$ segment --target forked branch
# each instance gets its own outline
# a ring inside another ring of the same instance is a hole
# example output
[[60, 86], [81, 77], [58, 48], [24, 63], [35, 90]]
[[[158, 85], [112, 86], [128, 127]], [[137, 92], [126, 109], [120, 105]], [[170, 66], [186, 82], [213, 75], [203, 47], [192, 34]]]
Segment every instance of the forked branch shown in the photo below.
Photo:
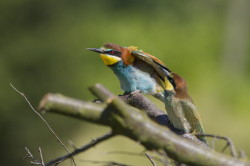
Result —
[[140, 142], [147, 150], [165, 151], [169, 157], [181, 163], [185, 163], [191, 165], [196, 165], [203, 166], [201, 165], [239, 166], [248, 165], [250, 164], [249, 160], [243, 160], [223, 154], [216, 152], [213, 150], [202, 144], [198, 144], [183, 138], [177, 135], [167, 127], [158, 124], [149, 119], [145, 114], [130, 106], [100, 85], [97, 84], [90, 89], [98, 98], [102, 100], [104, 104], [98, 104], [80, 101], [60, 95], [48, 94], [42, 101], [39, 108], [46, 112], [51, 112], [73, 117], [91, 122], [100, 124], [111, 127], [114, 133], [126, 136], [137, 142]]

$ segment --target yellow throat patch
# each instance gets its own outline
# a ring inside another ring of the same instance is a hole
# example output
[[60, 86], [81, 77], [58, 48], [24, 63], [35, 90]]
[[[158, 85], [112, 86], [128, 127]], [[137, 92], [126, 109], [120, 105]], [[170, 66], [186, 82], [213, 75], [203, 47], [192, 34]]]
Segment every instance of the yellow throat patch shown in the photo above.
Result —
[[103, 54], [100, 54], [101, 59], [103, 60], [104, 64], [108, 66], [111, 65], [112, 65], [120, 61], [122, 59], [120, 58], [115, 56]]
[[165, 90], [171, 91], [175, 89], [174, 88], [173, 86], [167, 78], [166, 77], [164, 83], [165, 81]]

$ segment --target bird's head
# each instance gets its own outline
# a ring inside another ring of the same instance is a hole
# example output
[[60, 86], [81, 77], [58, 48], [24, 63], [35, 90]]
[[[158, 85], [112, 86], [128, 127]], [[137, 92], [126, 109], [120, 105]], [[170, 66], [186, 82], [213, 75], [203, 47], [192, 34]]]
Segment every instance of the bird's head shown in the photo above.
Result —
[[117, 63], [122, 60], [121, 57], [121, 52], [115, 49], [105, 48], [106, 47], [102, 47], [100, 48], [87, 48], [90, 50], [95, 52], [100, 53], [100, 56], [104, 63], [104, 64], [108, 66], [113, 65]]
[[137, 48], [133, 46], [127, 47], [122, 47], [116, 44], [110, 43], [106, 43], [103, 47], [99, 48], [87, 48], [87, 49], [95, 52], [100, 53], [100, 56], [103, 61], [105, 65], [110, 66], [115, 64], [121, 61], [127, 65], [129, 65], [133, 62], [134, 58], [131, 54], [132, 51], [137, 50]]

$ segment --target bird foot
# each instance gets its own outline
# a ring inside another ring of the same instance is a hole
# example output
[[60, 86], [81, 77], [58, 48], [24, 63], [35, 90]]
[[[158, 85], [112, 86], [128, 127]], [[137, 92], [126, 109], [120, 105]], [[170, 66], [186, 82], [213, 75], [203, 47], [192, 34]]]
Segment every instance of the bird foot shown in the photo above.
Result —
[[137, 94], [142, 92], [138, 91], [140, 90], [136, 90], [132, 92], [124, 92], [123, 96], [125, 96], [125, 95], [129, 98], [133, 98], [131, 97]]
[[133, 96], [134, 95], [138, 93], [141, 93], [140, 90], [136, 90], [134, 91], [129, 93], [129, 95]]
[[132, 92], [124, 92], [122, 96], [123, 96], [127, 95], [132, 96], [138, 93], [141, 93], [140, 90], [136, 90]]
[[193, 135], [199, 134], [199, 131], [198, 133], [196, 129], [194, 129], [194, 130], [189, 133]]

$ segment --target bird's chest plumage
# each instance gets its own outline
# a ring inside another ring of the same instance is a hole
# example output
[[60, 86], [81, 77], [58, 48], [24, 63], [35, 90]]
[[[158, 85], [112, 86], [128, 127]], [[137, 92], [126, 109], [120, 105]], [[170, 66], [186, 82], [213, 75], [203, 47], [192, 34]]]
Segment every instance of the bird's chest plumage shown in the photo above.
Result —
[[116, 64], [111, 66], [110, 67], [116, 75], [120, 81], [121, 87], [125, 92], [132, 92], [138, 90], [144, 93], [149, 93], [151, 94], [156, 92], [156, 83], [154, 79], [148, 73], [144, 72], [137, 68], [131, 65], [126, 66], [124, 63], [120, 62]]
[[177, 102], [174, 97], [174, 93], [170, 91], [164, 91], [164, 96], [165, 96], [164, 100], [165, 106], [169, 116], [174, 116], [172, 115], [174, 112], [175, 107], [177, 103]]

